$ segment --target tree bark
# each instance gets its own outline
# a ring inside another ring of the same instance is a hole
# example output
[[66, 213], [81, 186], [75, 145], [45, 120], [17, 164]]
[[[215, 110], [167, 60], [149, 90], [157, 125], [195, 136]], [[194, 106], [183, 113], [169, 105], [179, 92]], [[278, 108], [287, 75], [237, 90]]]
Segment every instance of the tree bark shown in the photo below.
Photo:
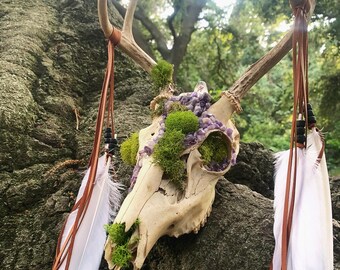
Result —
[[[32, 1], [2, 1], [0, 13], [0, 215], [0, 269], [8, 270], [31, 269], [51, 270], [58, 235], [64, 220], [74, 203], [91, 152], [97, 109], [106, 60], [106, 43], [98, 22], [95, 0], [68, 0], [64, 1], [36, 0]], [[271, 153], [258, 144], [244, 144], [239, 155], [239, 162], [230, 172], [226, 179], [219, 183], [213, 211], [205, 227], [197, 235], [189, 234], [178, 239], [164, 238], [156, 245], [144, 269], [170, 270], [175, 269], [193, 270], [216, 269], [264, 269], [268, 267], [273, 245], [272, 228], [272, 203], [270, 199], [272, 186], [271, 172], [272, 168]], [[152, 97], [149, 76], [137, 67], [118, 50], [116, 54], [115, 76], [116, 86], [115, 120], [119, 143], [129, 134], [146, 126], [151, 122], [148, 106]], [[339, 179], [331, 181], [333, 201], [335, 248], [335, 269], [340, 269], [340, 234]], [[116, 167], [121, 182], [128, 183], [132, 168], [123, 165], [117, 156]], [[111, 22], [119, 26], [123, 21], [116, 19]], [[118, 13], [114, 9], [112, 18], [119, 18]], [[77, 131], [77, 116], [79, 121], [79, 126]], [[79, 113], [76, 117], [75, 108]]]

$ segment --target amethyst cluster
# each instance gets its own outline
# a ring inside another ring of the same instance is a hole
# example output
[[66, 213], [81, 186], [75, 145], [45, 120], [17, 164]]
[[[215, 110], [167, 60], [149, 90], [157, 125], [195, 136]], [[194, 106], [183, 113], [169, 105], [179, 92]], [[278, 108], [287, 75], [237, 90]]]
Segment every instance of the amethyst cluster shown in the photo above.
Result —
[[[233, 130], [224, 126], [219, 120], [217, 120], [213, 114], [207, 112], [207, 111], [211, 105], [211, 96], [206, 92], [201, 93], [195, 92], [190, 92], [171, 97], [165, 104], [161, 120], [159, 124], [160, 127], [158, 132], [139, 153], [138, 161], [134, 169], [131, 181], [131, 187], [135, 182], [142, 165], [142, 156], [147, 155], [149, 156], [153, 153], [154, 147], [163, 136], [165, 131], [165, 120], [175, 102], [184, 106], [195, 114], [199, 119], [199, 128], [196, 132], [187, 134], [184, 140], [184, 144], [185, 148], [198, 144], [203, 142], [206, 137], [207, 132], [211, 130], [218, 130], [226, 135], [232, 140], [232, 136]], [[222, 163], [212, 162], [207, 166], [207, 170], [222, 171], [229, 165], [229, 161], [233, 166], [236, 162], [236, 154], [234, 149], [232, 149], [232, 157], [230, 161], [225, 159]]]

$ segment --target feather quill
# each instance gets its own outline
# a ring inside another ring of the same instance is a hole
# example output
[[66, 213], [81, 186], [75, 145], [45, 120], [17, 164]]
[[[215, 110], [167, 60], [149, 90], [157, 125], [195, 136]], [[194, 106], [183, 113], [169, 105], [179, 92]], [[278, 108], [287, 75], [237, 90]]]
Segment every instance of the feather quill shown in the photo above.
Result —
[[[287, 257], [287, 270], [326, 270], [333, 269], [333, 246], [332, 223], [331, 205], [329, 181], [325, 157], [324, 154], [319, 164], [317, 162], [319, 152], [322, 147], [320, 136], [314, 127], [307, 140], [308, 144], [306, 149], [297, 149], [297, 174], [295, 204]], [[289, 151], [285, 151], [278, 154], [276, 158], [275, 172], [274, 211], [275, 209], [274, 224], [275, 247], [273, 259], [273, 270], [281, 270], [281, 247], [282, 223], [285, 194], [285, 185], [287, 174]]]
[[[99, 268], [106, 239], [106, 233], [103, 225], [113, 221], [119, 207], [121, 199], [121, 191], [123, 187], [121, 184], [113, 182], [110, 175], [110, 171], [112, 171], [111, 162], [111, 156], [106, 161], [106, 155], [99, 158], [97, 172], [92, 195], [86, 212], [76, 234], [74, 246], [69, 269], [74, 270], [96, 270]], [[62, 237], [61, 247], [63, 245], [69, 234], [74, 224], [78, 209], [75, 209], [68, 217]], [[89, 176], [89, 169], [88, 169], [83, 179], [77, 198], [76, 203], [82, 198]], [[59, 268], [60, 270], [65, 269], [66, 263], [65, 259]]]

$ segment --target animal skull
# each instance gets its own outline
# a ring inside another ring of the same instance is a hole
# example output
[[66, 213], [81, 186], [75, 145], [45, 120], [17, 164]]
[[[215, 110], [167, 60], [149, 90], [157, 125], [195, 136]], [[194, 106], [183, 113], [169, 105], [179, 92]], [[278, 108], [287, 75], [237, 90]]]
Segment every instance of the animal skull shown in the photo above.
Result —
[[[164, 122], [162, 116], [155, 118], [150, 126], [140, 131], [139, 136], [139, 154], [137, 158], [137, 164], [134, 171], [135, 177], [135, 184], [123, 203], [115, 219], [114, 223], [125, 223], [125, 230], [128, 231], [138, 218], [141, 222], [130, 239], [129, 247], [133, 253], [133, 264], [135, 269], [140, 269], [146, 257], [158, 239], [165, 235], [178, 237], [183, 234], [192, 232], [197, 233], [204, 224], [210, 214], [215, 195], [215, 186], [218, 180], [227, 172], [234, 161], [238, 152], [239, 144], [239, 134], [230, 119], [230, 114], [223, 118], [219, 115], [213, 115], [212, 112], [226, 112], [225, 108], [219, 108], [220, 104], [216, 103], [200, 116], [201, 121], [212, 121], [220, 124], [205, 129], [204, 133], [197, 142], [190, 145], [181, 155], [186, 164], [186, 172], [187, 178], [184, 190], [180, 190], [169, 181], [160, 166], [154, 162], [152, 154], [146, 153], [145, 149], [151, 145], [162, 135], [164, 128]], [[227, 164], [217, 171], [208, 168], [204, 165], [198, 148], [211, 133], [219, 133], [228, 146]], [[109, 237], [105, 249], [105, 258], [108, 262], [110, 269], [120, 269], [111, 263], [111, 255], [115, 247]], [[199, 83], [195, 90], [197, 96], [208, 95], [205, 83]], [[187, 93], [173, 98], [177, 100], [191, 95]], [[139, 241], [130, 240], [137, 237]], [[232, 111], [232, 108], [226, 108]]]

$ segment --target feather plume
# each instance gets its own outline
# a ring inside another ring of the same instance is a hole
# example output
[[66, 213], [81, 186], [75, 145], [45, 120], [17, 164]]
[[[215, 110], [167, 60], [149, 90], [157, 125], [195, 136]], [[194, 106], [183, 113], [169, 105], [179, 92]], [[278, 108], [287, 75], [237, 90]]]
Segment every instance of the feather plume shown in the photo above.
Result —
[[[123, 187], [121, 184], [113, 182], [109, 172], [113, 170], [111, 163], [111, 156], [106, 161], [106, 155], [99, 158], [97, 172], [92, 195], [86, 212], [76, 234], [74, 246], [69, 269], [74, 270], [96, 270], [99, 268], [106, 239], [106, 233], [103, 225], [113, 221], [119, 207], [121, 199], [121, 191]], [[63, 233], [61, 245], [62, 246], [67, 238], [74, 224], [78, 209], [75, 209], [69, 216]], [[76, 203], [82, 198], [89, 175], [89, 169], [88, 169], [83, 180], [78, 194]], [[59, 269], [65, 269], [66, 261], [65, 259]]]
[[[308, 136], [306, 149], [297, 149], [297, 174], [295, 202], [292, 224], [287, 257], [287, 270], [326, 270], [333, 269], [333, 252], [332, 219], [329, 181], [325, 157], [324, 153], [321, 159], [320, 164], [316, 166], [319, 153], [322, 148], [322, 142], [317, 131], [313, 128], [312, 132]], [[274, 225], [275, 247], [273, 259], [273, 270], [281, 270], [281, 244], [283, 215], [289, 151], [285, 151], [278, 154], [276, 158], [275, 171], [275, 191], [274, 208], [275, 212], [274, 221]]]

